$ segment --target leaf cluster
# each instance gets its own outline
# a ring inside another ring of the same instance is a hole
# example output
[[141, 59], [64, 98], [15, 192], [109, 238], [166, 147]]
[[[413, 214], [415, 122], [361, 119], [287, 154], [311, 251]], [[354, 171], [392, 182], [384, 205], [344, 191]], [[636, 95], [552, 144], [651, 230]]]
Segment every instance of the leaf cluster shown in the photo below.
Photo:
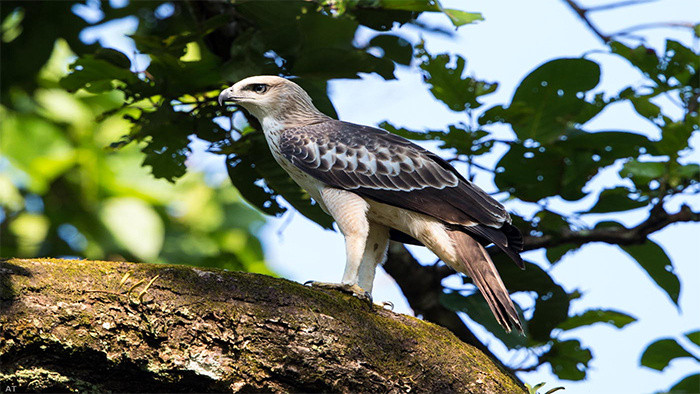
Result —
[[0, 251], [3, 256], [29, 257], [46, 256], [176, 263], [269, 273], [264, 264], [262, 247], [256, 234], [263, 221], [262, 216], [248, 207], [235, 190], [220, 183], [207, 182], [202, 174], [189, 173], [176, 186], [155, 178], [140, 165], [144, 154], [134, 145], [123, 148], [117, 153], [104, 148], [132, 126], [130, 121], [114, 111], [122, 106], [124, 95], [115, 89], [97, 93], [83, 92], [69, 93], [59, 85], [60, 78], [66, 74], [65, 65], [74, 55], [65, 41], [58, 39], [48, 61], [40, 71], [38, 81], [33, 90], [25, 90], [15, 84], [7, 106], [0, 107], [3, 121], [0, 125], [2, 156], [0, 178]]
[[[685, 334], [685, 339], [692, 347], [692, 351], [681, 345], [676, 339], [670, 338], [664, 338], [651, 343], [642, 354], [640, 362], [642, 366], [661, 371], [665, 369], [674, 359], [690, 358], [700, 364], [700, 358], [697, 354], [700, 349], [700, 331], [693, 331]], [[700, 374], [692, 374], [685, 377], [673, 385], [667, 392], [672, 393], [691, 393], [697, 390], [700, 385]]]
[[[598, 90], [601, 70], [598, 63], [588, 58], [570, 58], [554, 59], [536, 68], [521, 81], [508, 104], [483, 109], [482, 98], [496, 90], [497, 84], [478, 80], [466, 74], [466, 60], [460, 56], [431, 55], [419, 46], [416, 52], [425, 81], [434, 97], [452, 111], [464, 112], [468, 122], [450, 125], [444, 130], [415, 131], [382, 124], [388, 130], [413, 140], [436, 141], [452, 162], [464, 162], [470, 175], [476, 170], [490, 170], [478, 164], [480, 157], [490, 152], [495, 145], [504, 145], [507, 150], [492, 172], [498, 190], [508, 192], [508, 199], [525, 203], [527, 214], [514, 215], [514, 222], [531, 239], [546, 237], [550, 240], [546, 255], [552, 265], [586, 242], [586, 233], [593, 231], [623, 232], [628, 229], [614, 221], [600, 221], [593, 227], [583, 226], [583, 218], [589, 219], [597, 215], [644, 209], [652, 216], [663, 210], [663, 203], [675, 194], [692, 192], [698, 185], [700, 166], [687, 160], [689, 138], [700, 126], [697, 109], [698, 93], [698, 55], [671, 39], [660, 57], [643, 47], [632, 48], [618, 42], [611, 43], [611, 56], [621, 56], [647, 78], [642, 85], [628, 87], [615, 94]], [[584, 378], [593, 353], [576, 339], [562, 339], [569, 330], [602, 322], [620, 328], [634, 322], [635, 318], [621, 311], [600, 309], [590, 310], [570, 316], [571, 303], [581, 296], [578, 292], [568, 293], [539, 266], [528, 263], [526, 271], [520, 272], [501, 255], [495, 259], [507, 288], [513, 292], [525, 292], [533, 298], [533, 306], [525, 311], [527, 337], [507, 334], [500, 329], [480, 294], [472, 287], [448, 290], [440, 300], [448, 309], [463, 312], [490, 331], [509, 348], [528, 348], [537, 360], [530, 368], [547, 362], [561, 379], [579, 380]], [[664, 249], [645, 237], [622, 242], [611, 241], [632, 257], [674, 304], [678, 303], [681, 286], [672, 264]], [[588, 130], [587, 123], [604, 111], [627, 104], [631, 104], [639, 116], [653, 124], [661, 138], [654, 139], [633, 130]], [[598, 200], [586, 209], [571, 213], [558, 213], [552, 206], [577, 201], [596, 195]], [[618, 185], [600, 188], [594, 180], [602, 171], [615, 168], [620, 180]], [[666, 114], [656, 102], [669, 97], [676, 100], [683, 114], [679, 119]], [[514, 139], [496, 139], [491, 129], [501, 124], [508, 126]], [[565, 235], [578, 234], [577, 242], [567, 241]]]

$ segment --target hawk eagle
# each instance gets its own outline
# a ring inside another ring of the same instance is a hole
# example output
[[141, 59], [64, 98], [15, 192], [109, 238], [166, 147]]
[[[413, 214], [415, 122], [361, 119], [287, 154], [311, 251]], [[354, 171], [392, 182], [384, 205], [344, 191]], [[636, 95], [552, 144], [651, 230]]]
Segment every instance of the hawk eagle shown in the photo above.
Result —
[[522, 268], [523, 262], [519, 254], [523, 246], [521, 233], [511, 223], [511, 218], [502, 205], [460, 174], [447, 162], [435, 154], [401, 137], [380, 129], [335, 120], [320, 112], [312, 103], [310, 96], [294, 82], [277, 76], [253, 76], [245, 79], [222, 91], [218, 98], [221, 104], [230, 101], [243, 107], [259, 120], [267, 142], [276, 161], [335, 221], [345, 238], [347, 259], [341, 285], [357, 293], [371, 293], [376, 267], [385, 261], [390, 238], [404, 242], [417, 241], [428, 248], [450, 267], [469, 276], [480, 290], [499, 323], [509, 332], [513, 326], [522, 332], [518, 314], [500, 277], [484, 246], [493, 244], [509, 256]]

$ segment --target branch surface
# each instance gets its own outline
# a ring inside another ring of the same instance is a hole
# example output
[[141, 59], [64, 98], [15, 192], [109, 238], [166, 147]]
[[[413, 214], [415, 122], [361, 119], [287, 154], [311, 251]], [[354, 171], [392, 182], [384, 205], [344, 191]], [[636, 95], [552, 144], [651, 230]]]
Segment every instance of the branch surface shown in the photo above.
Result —
[[186, 267], [116, 262], [39, 259], [25, 260], [15, 259], [0, 261], [0, 383], [16, 386], [23, 391], [210, 392], [455, 392], [478, 393], [526, 392], [510, 375], [502, 372], [486, 355], [456, 338], [448, 330], [409, 316], [395, 314], [339, 292], [309, 288], [289, 281], [256, 274], [227, 272]]

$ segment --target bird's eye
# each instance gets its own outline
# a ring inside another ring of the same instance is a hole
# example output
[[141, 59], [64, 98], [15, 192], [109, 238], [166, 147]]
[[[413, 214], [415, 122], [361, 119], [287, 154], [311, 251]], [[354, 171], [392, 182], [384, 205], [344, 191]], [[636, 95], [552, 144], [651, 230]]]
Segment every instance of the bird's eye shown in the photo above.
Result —
[[262, 94], [266, 92], [268, 88], [268, 86], [264, 84], [253, 84], [251, 88], [251, 90], [258, 94]]

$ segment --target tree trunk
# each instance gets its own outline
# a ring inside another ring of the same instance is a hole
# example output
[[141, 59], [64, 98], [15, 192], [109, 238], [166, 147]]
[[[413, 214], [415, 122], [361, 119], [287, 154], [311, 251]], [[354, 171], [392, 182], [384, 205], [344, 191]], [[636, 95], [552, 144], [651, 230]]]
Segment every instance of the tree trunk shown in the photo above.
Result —
[[15, 385], [16, 391], [221, 392], [426, 392], [521, 393], [526, 389], [478, 350], [458, 340], [446, 329], [417, 319], [385, 310], [340, 292], [306, 287], [289, 281], [256, 274], [199, 269], [190, 267], [114, 262], [42, 259], [0, 261], [0, 391]]

